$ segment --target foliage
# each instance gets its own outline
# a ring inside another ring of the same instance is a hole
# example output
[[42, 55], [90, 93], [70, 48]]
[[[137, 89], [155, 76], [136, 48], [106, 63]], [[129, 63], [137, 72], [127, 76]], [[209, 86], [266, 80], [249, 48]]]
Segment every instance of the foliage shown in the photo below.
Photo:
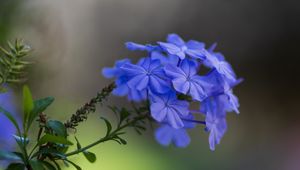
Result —
[[23, 59], [27, 57], [31, 49], [28, 45], [24, 44], [22, 40], [16, 40], [14, 44], [14, 45], [9, 42], [8, 41], [8, 46], [9, 46], [8, 50], [2, 47], [0, 47], [0, 51], [4, 54], [0, 57], [0, 86], [1, 90], [0, 92], [4, 92], [6, 91], [4, 87], [2, 86], [5, 84], [12, 84], [24, 82], [26, 80], [25, 77], [26, 73], [25, 70], [27, 66], [31, 63]]
[[[238, 112], [238, 100], [232, 91], [233, 87], [240, 83], [231, 67], [219, 53], [213, 52], [214, 47], [206, 50], [203, 43], [192, 40], [186, 43], [177, 34], [170, 34], [167, 39], [167, 43], [160, 42], [156, 45], [142, 45], [134, 43], [127, 43], [127, 47], [131, 50], [140, 50], [147, 51], [147, 57], [143, 58], [136, 64], [132, 64], [128, 59], [117, 61], [115, 67], [103, 69], [104, 75], [109, 78], [117, 78], [114, 82], [105, 87], [79, 109], [65, 122], [48, 118], [45, 112], [54, 101], [53, 96], [40, 99], [33, 99], [30, 88], [24, 84], [22, 102], [23, 120], [21, 126], [10, 111], [0, 106], [0, 113], [7, 117], [18, 131], [14, 136], [19, 149], [13, 152], [0, 149], [0, 160], [5, 160], [10, 162], [6, 170], [59, 170], [64, 166], [72, 166], [78, 170], [83, 169], [70, 159], [73, 155], [82, 154], [91, 164], [97, 160], [97, 155], [88, 150], [104, 142], [112, 141], [122, 145], [128, 144], [124, 136], [128, 127], [133, 129], [140, 135], [155, 121], [161, 125], [155, 133], [155, 137], [161, 145], [167, 145], [173, 143], [178, 147], [185, 147], [191, 142], [186, 130], [195, 128], [197, 124], [205, 127], [210, 133], [209, 140], [211, 149], [215, 150], [215, 144], [219, 144], [222, 137], [226, 131], [226, 121], [225, 116], [227, 112], [232, 111]], [[80, 137], [76, 137], [76, 130], [80, 123], [88, 119], [89, 114], [96, 112], [97, 104], [103, 104], [112, 93], [119, 96], [127, 95], [132, 104], [131, 108], [114, 106], [107, 106], [117, 119], [116, 125], [102, 115], [100, 118], [106, 126], [106, 132], [98, 140], [86, 145], [80, 144]], [[15, 44], [8, 43], [9, 49], [0, 48], [4, 55], [0, 59], [0, 87], [4, 89], [6, 84], [14, 84], [25, 81], [25, 69], [30, 63], [22, 59], [29, 54], [30, 50], [22, 41], [16, 40]], [[197, 113], [201, 112], [206, 121], [196, 119], [189, 107], [191, 102], [201, 102], [201, 109]], [[34, 122], [38, 122], [39, 128], [36, 139], [29, 138], [28, 134]], [[211, 69], [209, 73], [200, 76], [199, 69], [201, 64]], [[76, 149], [70, 152], [70, 146], [76, 144]]]

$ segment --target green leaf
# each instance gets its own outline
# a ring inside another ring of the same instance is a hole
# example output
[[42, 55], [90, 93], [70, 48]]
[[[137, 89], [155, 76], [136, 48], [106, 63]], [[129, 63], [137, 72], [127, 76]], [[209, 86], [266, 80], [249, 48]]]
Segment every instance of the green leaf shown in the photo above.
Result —
[[122, 108], [120, 112], [120, 123], [127, 118], [130, 114], [130, 112], [127, 112], [129, 111], [124, 108]]
[[61, 170], [60, 166], [56, 161], [54, 158], [49, 158], [55, 165], [57, 169], [57, 170]]
[[12, 163], [5, 169], [8, 170], [24, 170], [25, 169], [25, 165], [21, 163]]
[[42, 162], [37, 160], [30, 160], [29, 164], [31, 165], [32, 169], [33, 170], [45, 170], [45, 169]]
[[32, 110], [33, 110], [34, 106], [34, 104], [30, 90], [28, 87], [29, 86], [24, 85], [23, 88], [23, 111], [25, 115], [24, 120], [24, 127], [29, 127], [27, 126], [26, 126], [28, 119]]
[[[94, 153], [87, 151], [83, 151], [83, 153], [85, 157], [89, 162], [94, 163], [96, 160], [96, 155]], [[76, 138], [78, 137], [75, 137], [77, 144], [77, 149], [81, 149], [81, 144], [80, 144], [78, 139]]]
[[46, 126], [54, 131], [58, 136], [67, 137], [67, 131], [63, 123], [59, 121], [55, 120], [49, 120], [46, 125]]
[[120, 137], [118, 137], [118, 138], [123, 145], [126, 145], [127, 143], [128, 142]]
[[44, 161], [42, 161], [42, 162], [45, 168], [46, 166], [47, 170], [56, 170], [55, 166], [48, 162]]
[[54, 157], [59, 157], [61, 159], [66, 159], [66, 158], [65, 154], [55, 149], [51, 148], [43, 148], [37, 152], [35, 154], [34, 153], [32, 157], [38, 157], [36, 156], [45, 154], [49, 155], [50, 154]]
[[29, 143], [29, 139], [27, 138], [22, 137], [15, 135], [13, 135], [13, 136], [18, 144], [21, 146], [24, 146], [28, 144]]
[[52, 97], [48, 97], [46, 98], [45, 98], [37, 100], [34, 101], [34, 105], [33, 109], [30, 114], [28, 119], [27, 128], [28, 130], [34, 120], [38, 115], [38, 114], [43, 112], [49, 105], [51, 105], [54, 100], [54, 98]]
[[0, 160], [7, 160], [16, 161], [20, 161], [23, 159], [20, 157], [16, 154], [12, 152], [1, 150], [0, 151]]
[[72, 145], [74, 144], [65, 138], [60, 136], [56, 136], [49, 134], [44, 135], [39, 141], [38, 144], [40, 145], [44, 144], [48, 142], [63, 144], [68, 145]]
[[80, 167], [73, 162], [69, 160], [64, 160], [71, 164], [78, 170], [82, 170], [81, 167]]
[[94, 163], [96, 160], [96, 155], [93, 153], [88, 151], [84, 151], [83, 153], [85, 157], [89, 162]]
[[13, 124], [16, 128], [18, 132], [19, 136], [21, 133], [21, 131], [18, 124], [16, 120], [12, 115], [12, 114], [0, 106], [0, 113], [3, 113]]
[[102, 117], [100, 118], [103, 119], [105, 122], [107, 127], [107, 131], [106, 135], [107, 137], [108, 133], [109, 135], [112, 129], [112, 125], [111, 124], [106, 118]]

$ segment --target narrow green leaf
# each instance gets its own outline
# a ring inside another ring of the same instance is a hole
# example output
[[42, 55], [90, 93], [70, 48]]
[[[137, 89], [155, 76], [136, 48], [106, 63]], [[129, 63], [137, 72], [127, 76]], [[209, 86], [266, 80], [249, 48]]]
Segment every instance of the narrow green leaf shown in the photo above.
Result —
[[126, 145], [127, 143], [127, 141], [119, 137], [118, 138], [123, 145]]
[[39, 114], [40, 113], [41, 113], [50, 105], [51, 105], [54, 100], [54, 98], [52, 97], [48, 97], [46, 98], [45, 98], [37, 100], [34, 101], [34, 106], [29, 116], [27, 126], [27, 128], [28, 130], [34, 120]]
[[94, 163], [96, 160], [96, 155], [93, 153], [88, 151], [84, 151], [83, 153], [85, 157], [89, 162]]
[[56, 161], [54, 158], [49, 158], [55, 165], [57, 169], [57, 170], [61, 170], [60, 166]]
[[28, 144], [29, 143], [29, 139], [27, 138], [22, 137], [15, 135], [13, 135], [13, 136], [18, 144], [22, 146], [24, 146]]
[[65, 138], [60, 136], [56, 136], [48, 134], [45, 135], [39, 140], [38, 144], [40, 145], [44, 144], [48, 142], [63, 144], [68, 145], [72, 145], [74, 144]]
[[3, 113], [12, 123], [16, 128], [18, 132], [19, 136], [21, 133], [21, 131], [18, 124], [16, 120], [12, 115], [12, 114], [0, 106], [0, 113]]
[[33, 158], [39, 156], [37, 155], [47, 154], [51, 154], [52, 156], [59, 157], [61, 159], [66, 159], [66, 158], [65, 154], [55, 149], [51, 148], [43, 148], [37, 152], [32, 156]]
[[67, 131], [63, 123], [59, 121], [55, 120], [49, 120], [46, 125], [47, 127], [51, 129], [59, 136], [66, 137], [67, 135]]
[[80, 145], [79, 141], [75, 135], [75, 139], [77, 143], [77, 149], [81, 149], [81, 143]]
[[23, 159], [20, 157], [16, 154], [12, 152], [1, 150], [0, 151], [0, 160], [7, 160], [16, 161], [20, 161]]
[[56, 170], [55, 166], [48, 162], [44, 161], [42, 161], [42, 162], [45, 168], [46, 166], [47, 170]]
[[[81, 153], [83, 153], [85, 157], [89, 162], [94, 163], [96, 160], [96, 155], [93, 153], [88, 151], [84, 151]], [[77, 143], [77, 149], [81, 149], [81, 144], [80, 144], [78, 139], [77, 138], [76, 136], [75, 139]]]
[[112, 125], [111, 124], [106, 118], [102, 117], [100, 118], [103, 119], [105, 122], [107, 127], [107, 131], [106, 135], [107, 137], [108, 133], [109, 135], [112, 129]]
[[82, 170], [82, 168], [78, 166], [78, 165], [73, 162], [69, 160], [64, 160], [71, 164], [78, 170]]
[[23, 111], [25, 115], [24, 118], [24, 127], [29, 127], [27, 126], [26, 126], [28, 119], [32, 110], [33, 110], [34, 106], [34, 104], [30, 90], [28, 87], [29, 86], [24, 85], [23, 88]]
[[32, 168], [32, 170], [45, 170], [45, 169], [42, 162], [38, 160], [30, 160], [30, 162], [29, 162]]
[[127, 112], [129, 111], [124, 108], [122, 108], [120, 112], [120, 123], [127, 118], [130, 114], [130, 112]]
[[25, 165], [21, 163], [12, 163], [5, 169], [8, 170], [24, 170], [25, 169]]

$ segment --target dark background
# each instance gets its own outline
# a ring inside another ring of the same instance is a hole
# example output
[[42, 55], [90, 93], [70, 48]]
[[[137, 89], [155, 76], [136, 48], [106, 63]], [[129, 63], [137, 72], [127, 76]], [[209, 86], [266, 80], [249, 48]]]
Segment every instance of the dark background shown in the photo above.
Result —
[[[151, 131], [142, 137], [131, 133], [129, 145], [125, 148], [111, 144], [105, 148], [99, 147], [96, 151], [103, 154], [101, 159], [95, 164], [90, 165], [82, 159], [82, 162], [93, 169], [101, 166], [105, 169], [160, 169], [201, 169], [284, 170], [300, 170], [300, 152], [299, 89], [300, 2], [295, 0], [276, 1], [268, 0], [155, 0], [148, 1], [138, 0], [114, 0], [60, 1], [1, 1], [0, 2], [0, 38], [2, 42], [18, 37], [22, 37], [33, 46], [34, 50], [33, 56], [37, 63], [31, 70], [29, 85], [34, 89], [36, 97], [51, 95], [57, 98], [56, 106], [51, 109], [53, 117], [58, 117], [65, 119], [81, 104], [110, 81], [103, 78], [100, 73], [101, 67], [113, 65], [114, 61], [126, 57], [135, 58], [144, 54], [128, 52], [124, 47], [124, 42], [129, 41], [144, 43], [153, 43], [164, 40], [168, 33], [177, 33], [187, 40], [194, 39], [205, 42], [208, 46], [214, 42], [218, 43], [217, 50], [222, 52], [234, 68], [237, 74], [246, 80], [234, 90], [240, 100], [240, 115], [228, 114], [229, 130], [215, 152], [209, 151], [207, 137], [201, 128], [192, 131], [192, 143], [187, 149], [164, 148], [155, 143]], [[89, 120], [78, 134], [87, 135], [86, 144], [89, 138], [96, 138], [96, 134], [85, 133], [95, 127], [101, 127], [99, 120]], [[125, 103], [125, 99], [115, 99], [111, 101]], [[120, 162], [125, 164], [120, 166], [114, 162]], [[81, 156], [76, 160], [81, 161]]]

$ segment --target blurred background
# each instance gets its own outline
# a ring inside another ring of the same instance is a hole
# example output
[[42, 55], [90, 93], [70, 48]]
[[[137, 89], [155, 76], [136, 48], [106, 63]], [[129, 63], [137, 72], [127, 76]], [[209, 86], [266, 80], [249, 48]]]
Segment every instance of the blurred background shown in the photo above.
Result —
[[[300, 3], [295, 0], [276, 1], [272, 0], [147, 0], [75, 0], [71, 1], [53, 0], [25, 0], [0, 0], [0, 43], [17, 38], [24, 38], [34, 49], [32, 60], [37, 63], [30, 70], [28, 83], [32, 89], [35, 98], [53, 96], [57, 99], [47, 112], [50, 118], [66, 120], [74, 111], [103, 87], [110, 82], [101, 75], [101, 69], [105, 66], [112, 66], [115, 60], [127, 57], [135, 58], [141, 55], [127, 51], [124, 46], [124, 42], [131, 41], [142, 43], [153, 43], [164, 40], [168, 33], [177, 33], [186, 39], [195, 39], [204, 42], [208, 45], [218, 42], [217, 51], [221, 51], [233, 66], [237, 74], [246, 80], [234, 90], [240, 101], [240, 115], [228, 114], [228, 131], [221, 143], [214, 152], [210, 151], [208, 145], [208, 136], [201, 127], [191, 131], [192, 141], [191, 145], [183, 150], [172, 147], [165, 148], [155, 142], [152, 129], [142, 136], [137, 135], [132, 130], [127, 137], [129, 144], [125, 146], [121, 146], [115, 143], [106, 143], [91, 150], [98, 154], [98, 161], [93, 164], [88, 163], [83, 156], [76, 156], [72, 159], [85, 169], [121, 170], [220, 170], [300, 170], [300, 116], [299, 112], [300, 74], [299, 66], [300, 24]], [[106, 109], [100, 108], [98, 113], [91, 115], [88, 121], [81, 125], [77, 134], [83, 146], [101, 136], [105, 130], [103, 124], [98, 118], [102, 115], [108, 116], [110, 114]], [[126, 99], [113, 97], [110, 102], [126, 104]]]

